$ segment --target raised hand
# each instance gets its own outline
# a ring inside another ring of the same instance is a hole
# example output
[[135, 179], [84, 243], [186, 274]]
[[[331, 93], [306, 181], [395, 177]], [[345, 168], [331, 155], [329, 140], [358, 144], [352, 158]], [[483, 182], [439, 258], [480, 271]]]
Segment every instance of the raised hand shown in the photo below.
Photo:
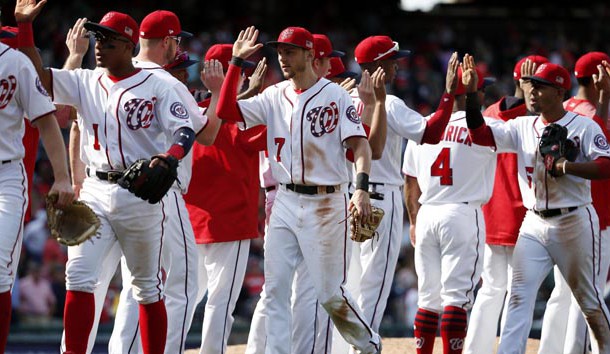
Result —
[[375, 101], [375, 95], [372, 78], [368, 71], [369, 70], [364, 70], [359, 84], [357, 86], [359, 97], [362, 102], [365, 106], [370, 105], [374, 105]]
[[203, 68], [200, 74], [200, 78], [205, 87], [213, 93], [219, 93], [222, 86], [222, 82], [224, 81], [224, 76], [222, 64], [217, 59], [213, 59], [205, 62]]
[[66, 37], [66, 45], [69, 51], [69, 54], [72, 55], [84, 56], [88, 49], [90, 41], [87, 32], [83, 25], [87, 22], [87, 18], [79, 18], [75, 23], [73, 27], [69, 29], [68, 33]]
[[446, 92], [449, 94], [454, 94], [457, 89], [458, 85], [458, 80], [457, 71], [460, 64], [458, 60], [458, 55], [455, 51], [451, 56], [448, 62], [446, 77]]
[[259, 93], [263, 87], [265, 76], [268, 68], [265, 57], [263, 57], [258, 63], [253, 73], [249, 78], [249, 90]]
[[351, 90], [356, 86], [356, 80], [353, 78], [347, 78], [343, 80], [339, 85], [347, 91], [349, 92]]
[[385, 102], [386, 96], [385, 80], [386, 76], [385, 72], [381, 66], [376, 69], [376, 70], [371, 76], [373, 83], [374, 90], [375, 96], [377, 102]]
[[475, 64], [474, 59], [471, 55], [465, 54], [463, 61], [461, 65], [462, 69], [462, 83], [464, 86], [467, 93], [472, 93], [477, 91], [478, 83], [479, 78], [477, 73]]
[[597, 65], [598, 73], [592, 75], [593, 82], [595, 87], [598, 92], [603, 92], [606, 94], [610, 93], [610, 76], [606, 70], [603, 65]]
[[38, 15], [44, 6], [47, 2], [47, 0], [42, 0], [37, 3], [37, 0], [17, 0], [15, 7], [15, 18], [17, 22], [32, 22]]
[[[534, 75], [535, 72], [537, 68], [537, 64], [529, 59], [528, 59], [522, 64], [521, 69], [521, 78]], [[520, 85], [521, 89], [525, 91], [524, 85], [526, 85], [527, 80], [521, 79], [520, 80]]]
[[258, 37], [259, 31], [254, 26], [250, 26], [244, 30], [241, 30], [236, 41], [234, 43], [232, 53], [233, 56], [243, 59], [246, 59], [254, 53], [264, 45], [260, 43], [256, 43]]

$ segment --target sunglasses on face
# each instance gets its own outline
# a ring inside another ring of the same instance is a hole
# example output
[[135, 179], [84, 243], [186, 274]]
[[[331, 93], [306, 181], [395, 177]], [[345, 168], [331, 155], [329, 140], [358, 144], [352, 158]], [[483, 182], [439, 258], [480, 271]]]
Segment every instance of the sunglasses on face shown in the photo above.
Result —
[[100, 32], [95, 32], [89, 31], [91, 32], [88, 32], [89, 37], [94, 37], [96, 41], [101, 43], [102, 44], [109, 43], [107, 42], [113, 41], [117, 41], [126, 43], [130, 43], [130, 41], [121, 37], [120, 37], [113, 35], [106, 35]]
[[168, 37], [176, 41], [177, 45], [180, 45], [181, 41], [182, 38], [177, 36], [170, 36]]

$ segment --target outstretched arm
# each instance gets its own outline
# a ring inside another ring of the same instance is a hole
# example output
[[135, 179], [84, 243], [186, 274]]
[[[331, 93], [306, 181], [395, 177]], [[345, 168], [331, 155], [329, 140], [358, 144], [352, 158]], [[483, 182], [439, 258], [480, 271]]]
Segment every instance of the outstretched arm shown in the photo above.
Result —
[[86, 31], [83, 25], [87, 22], [87, 18], [79, 18], [71, 29], [70, 28], [66, 37], [66, 47], [68, 48], [69, 54], [64, 64], [63, 69], [73, 70], [81, 67], [83, 59], [89, 47], [89, 39]]
[[22, 52], [32, 61], [43, 85], [48, 92], [52, 93], [50, 69], [43, 67], [42, 60], [40, 55], [34, 45], [33, 28], [32, 24], [34, 20], [40, 12], [47, 0], [42, 0], [37, 3], [36, 0], [17, 0], [15, 7], [15, 18], [18, 24], [19, 31], [18, 42], [18, 49]]
[[221, 121], [216, 114], [216, 108], [218, 104], [220, 94], [220, 90], [224, 77], [222, 65], [219, 61], [214, 59], [214, 60], [204, 62], [204, 66], [200, 76], [201, 80], [207, 89], [212, 93], [209, 106], [206, 111], [206, 115], [208, 119], [208, 124], [197, 136], [197, 142], [203, 145], [208, 146], [213, 145], [221, 125]]

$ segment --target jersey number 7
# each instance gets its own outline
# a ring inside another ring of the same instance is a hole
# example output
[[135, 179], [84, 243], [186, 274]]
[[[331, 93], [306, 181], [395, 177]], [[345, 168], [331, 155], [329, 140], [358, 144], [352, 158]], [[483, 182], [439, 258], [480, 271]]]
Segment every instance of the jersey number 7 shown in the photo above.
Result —
[[450, 161], [451, 149], [445, 146], [440, 152], [431, 167], [431, 176], [440, 177], [440, 185], [453, 185], [453, 179], [452, 175], [453, 171], [450, 165]]

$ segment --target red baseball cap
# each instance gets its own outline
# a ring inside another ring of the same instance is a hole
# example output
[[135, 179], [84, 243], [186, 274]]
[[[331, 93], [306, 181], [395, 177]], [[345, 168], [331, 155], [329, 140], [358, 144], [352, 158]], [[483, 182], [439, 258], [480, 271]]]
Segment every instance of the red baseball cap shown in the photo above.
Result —
[[[490, 77], [484, 77], [484, 73], [478, 68], [475, 68], [478, 77], [477, 90], [480, 90], [489, 86], [495, 83], [496, 78]], [[458, 78], [458, 86], [456, 90], [455, 95], [462, 95], [466, 93], [465, 87], [462, 82], [462, 69], [459, 65], [457, 74]]]
[[161, 38], [168, 36], [176, 36], [185, 38], [189, 38], [193, 36], [191, 32], [182, 31], [180, 21], [176, 14], [170, 11], [162, 10], [157, 10], [147, 15], [141, 22], [139, 36], [144, 39]]
[[99, 23], [88, 22], [83, 25], [89, 31], [116, 34], [126, 38], [135, 45], [138, 41], [138, 24], [133, 18], [126, 14], [118, 12], [112, 11], [105, 14]]
[[600, 52], [588, 52], [582, 56], [576, 61], [574, 73], [577, 78], [591, 77], [593, 74], [597, 74], [598, 72], [597, 66], [602, 64], [604, 60], [610, 63], [610, 57], [606, 53]]
[[295, 46], [301, 48], [309, 50], [314, 48], [314, 38], [310, 32], [304, 28], [300, 27], [288, 27], [282, 31], [278, 37], [278, 41], [270, 41], [265, 44], [276, 48], [278, 44], [287, 44]]
[[549, 62], [548, 58], [538, 55], [530, 55], [526, 57], [525, 57], [518, 61], [514, 68], [513, 74], [514, 80], [518, 80], [521, 79], [521, 67], [525, 62], [528, 59], [534, 63], [538, 66], [544, 63], [545, 63]]
[[334, 50], [333, 49], [330, 39], [326, 35], [322, 34], [313, 34], [315, 55], [315, 58], [320, 59], [318, 58], [337, 57], [341, 57], [345, 55], [345, 53], [340, 51]]
[[335, 77], [340, 78], [353, 78], [359, 75], [351, 71], [347, 71], [340, 57], [331, 57], [330, 60], [331, 67], [328, 74], [326, 76], [327, 80]]
[[[208, 50], [205, 55], [204, 60], [207, 61], [214, 59], [220, 61], [223, 66], [223, 70], [228, 70], [229, 63], [232, 57], [232, 52], [233, 44], [216, 44], [211, 46]], [[256, 64], [253, 62], [245, 60], [242, 66], [244, 68], [250, 68], [255, 66]]]
[[571, 86], [571, 82], [570, 75], [566, 69], [559, 65], [550, 62], [548, 63], [544, 63], [539, 66], [534, 74], [534, 75], [522, 77], [524, 79], [538, 82], [543, 84], [550, 85], [569, 90]]
[[18, 29], [17, 27], [3, 26], [0, 30], [0, 42], [4, 43], [5, 44], [14, 49], [18, 48], [17, 47], [17, 41]]
[[398, 59], [406, 57], [410, 54], [410, 50], [399, 50], [399, 44], [391, 39], [389, 36], [370, 36], [361, 41], [355, 48], [355, 55], [356, 61], [360, 64], [374, 62], [378, 60]]

